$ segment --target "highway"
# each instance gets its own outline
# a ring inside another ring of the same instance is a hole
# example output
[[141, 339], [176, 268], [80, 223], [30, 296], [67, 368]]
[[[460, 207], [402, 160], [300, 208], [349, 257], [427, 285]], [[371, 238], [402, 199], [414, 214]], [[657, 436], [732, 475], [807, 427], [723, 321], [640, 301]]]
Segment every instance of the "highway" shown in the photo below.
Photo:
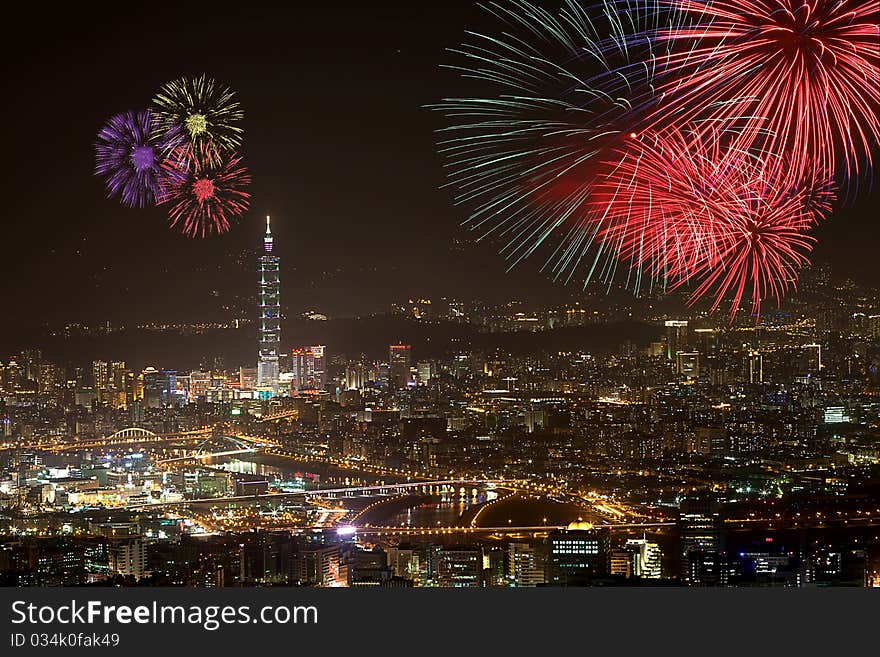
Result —
[[[550, 525], [515, 527], [510, 526], [492, 527], [457, 526], [435, 527], [375, 526], [363, 526], [353, 525], [354, 533], [361, 535], [439, 535], [462, 534], [539, 534], [557, 530], [567, 529], [568, 525]], [[667, 522], [663, 523], [647, 523], [609, 524], [595, 525], [596, 528], [605, 528], [612, 530], [642, 529], [675, 526], [675, 522]]]

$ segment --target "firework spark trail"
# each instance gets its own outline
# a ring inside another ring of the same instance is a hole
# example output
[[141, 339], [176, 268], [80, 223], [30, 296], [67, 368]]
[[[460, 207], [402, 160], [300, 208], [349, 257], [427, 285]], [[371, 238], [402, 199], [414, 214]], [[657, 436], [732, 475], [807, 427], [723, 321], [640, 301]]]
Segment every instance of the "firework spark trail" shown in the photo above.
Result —
[[162, 202], [167, 192], [161, 165], [163, 160], [181, 140], [180, 132], [173, 128], [169, 131], [160, 129], [156, 117], [149, 110], [124, 112], [113, 116], [98, 133], [95, 145], [95, 174], [105, 178], [108, 197], [118, 197], [125, 206], [142, 207]]
[[660, 0], [647, 4], [626, 0], [585, 7], [571, 0], [555, 13], [523, 0], [484, 7], [505, 25], [498, 37], [469, 33], [468, 42], [455, 51], [465, 62], [450, 68], [490, 89], [478, 97], [446, 98], [437, 106], [450, 120], [439, 145], [457, 201], [472, 210], [465, 224], [484, 238], [498, 240], [511, 268], [539, 251], [551, 251], [543, 267], [566, 284], [583, 271], [585, 284], [594, 278], [612, 283], [622, 262], [627, 288], [658, 284], [667, 289], [694, 285], [689, 302], [711, 297], [713, 311], [730, 296], [732, 317], [746, 297], [758, 313], [763, 300], [780, 298], [794, 283], [813, 245], [808, 230], [831, 208], [833, 176], [842, 172], [845, 189], [871, 166], [871, 151], [880, 135], [877, 3], [853, 0]]
[[[167, 83], [158, 91], [153, 101], [162, 130], [169, 130], [176, 127], [189, 137], [194, 147], [215, 160], [217, 165], [223, 155], [240, 147], [244, 130], [239, 125], [243, 117], [243, 113], [232, 89], [204, 75], [192, 78], [185, 77]], [[203, 149], [207, 144], [211, 144], [213, 148]]]
[[170, 181], [167, 202], [171, 204], [169, 211], [170, 227], [179, 226], [182, 232], [189, 237], [200, 237], [227, 232], [230, 228], [230, 220], [241, 216], [248, 210], [250, 194], [245, 190], [252, 180], [248, 171], [241, 163], [241, 157], [234, 153], [224, 158], [219, 157], [214, 146], [208, 142], [199, 147], [188, 146], [178, 148], [163, 166]]
[[656, 63], [663, 76], [657, 88], [665, 95], [663, 110], [654, 113], [650, 120], [667, 122], [671, 114], [679, 124], [699, 118], [740, 131], [734, 147], [794, 155], [788, 163], [795, 178], [809, 176], [812, 170], [827, 172], [842, 164], [846, 181], [854, 180], [872, 165], [871, 150], [880, 137], [880, 4], [875, 0], [663, 0], [672, 7], [693, 17], [692, 25], [658, 30], [656, 39], [672, 46], [673, 51], [659, 56]]
[[[491, 84], [495, 92], [487, 97], [447, 98], [433, 108], [445, 113], [452, 125], [441, 131], [440, 152], [446, 157], [450, 183], [458, 189], [456, 202], [474, 208], [465, 224], [482, 238], [498, 239], [511, 268], [541, 249], [549, 252], [545, 266], [555, 278], [569, 283], [586, 261], [585, 282], [598, 272], [606, 273], [615, 265], [594, 241], [602, 219], [585, 214], [591, 181], [596, 177], [596, 166], [603, 153], [619, 144], [661, 98], [653, 91], [654, 59], [668, 52], [656, 53], [654, 42], [646, 36], [663, 27], [678, 27], [681, 17], [677, 11], [662, 11], [659, 2], [617, 2], [604, 4], [596, 17], [574, 0], [555, 13], [521, 0], [504, 5], [491, 3], [483, 7], [506, 27], [501, 37], [468, 33], [471, 41], [455, 51], [464, 64], [450, 67], [464, 78]], [[585, 259], [595, 250], [591, 263]]]
[[595, 187], [591, 202], [606, 219], [599, 239], [631, 267], [667, 282], [672, 290], [693, 283], [689, 303], [706, 296], [712, 298], [712, 312], [729, 296], [732, 300], [730, 311], [732, 319], [746, 296], [751, 299], [752, 313], [760, 313], [762, 300], [780, 300], [787, 290], [795, 286], [798, 270], [807, 264], [814, 239], [807, 233], [830, 208], [834, 195], [829, 174], [815, 172], [808, 183], [792, 183], [785, 157], [734, 150], [725, 144], [724, 135], [715, 131], [669, 129], [661, 133], [645, 133], [628, 141], [609, 162], [609, 172]]

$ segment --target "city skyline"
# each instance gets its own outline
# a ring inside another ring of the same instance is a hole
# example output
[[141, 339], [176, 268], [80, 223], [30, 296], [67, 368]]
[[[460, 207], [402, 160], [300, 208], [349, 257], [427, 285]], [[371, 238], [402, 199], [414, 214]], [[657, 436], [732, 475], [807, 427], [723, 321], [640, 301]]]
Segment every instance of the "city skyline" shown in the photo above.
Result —
[[[156, 20], [164, 6], [70, 5], [48, 15], [34, 7], [0, 48], [10, 62], [19, 49], [30, 56], [9, 74], [14, 93], [3, 108], [9, 194], [0, 347], [0, 587], [376, 588], [701, 587], [880, 588], [880, 271], [876, 262], [875, 172], [845, 179], [846, 165], [877, 147], [871, 93], [854, 109], [848, 87], [825, 108], [813, 94], [804, 106], [834, 118], [846, 111], [870, 124], [841, 159], [836, 139], [851, 126], [816, 120], [799, 133], [784, 111], [796, 90], [758, 99], [778, 134], [731, 110], [726, 70], [704, 58], [694, 72], [673, 57], [670, 78], [649, 72], [667, 36], [693, 46], [694, 33], [651, 4], [490, 4], [456, 0], [437, 8], [401, 3], [297, 8], [286, 5], [174, 6], [174, 20]], [[744, 35], [719, 44], [743, 57], [815, 57], [816, 71], [861, 50], [876, 69], [868, 38], [877, 10], [859, 0], [819, 1], [815, 13], [781, 9], [765, 19], [784, 24], [764, 43], [762, 16], [694, 16], [695, 30], [721, 17]], [[840, 166], [841, 200], [826, 219], [829, 163]], [[764, 68], [741, 72], [757, 91], [777, 82]], [[600, 273], [587, 284], [554, 282], [581, 268]], [[500, 17], [506, 24], [486, 48], [478, 31]], [[819, 36], [788, 38], [807, 14]], [[484, 242], [460, 225], [468, 215], [490, 234]], [[473, 68], [455, 68], [447, 58], [458, 45]], [[801, 269], [812, 244], [804, 232], [818, 220], [812, 265]], [[675, 285], [693, 281], [721, 309]], [[681, 81], [686, 96], [654, 115]], [[546, 641], [572, 629], [540, 622]], [[139, 110], [157, 88], [162, 109]], [[809, 145], [789, 160], [782, 150], [790, 143]], [[549, 265], [532, 255], [550, 248], [558, 259]], [[864, 82], [848, 68], [831, 78]], [[583, 77], [565, 67], [586, 62]], [[820, 36], [844, 33], [826, 47]]]
[[[188, 26], [208, 20], [207, 28], [188, 35], [174, 52], [138, 47], [114, 22], [145, 20], [143, 14], [121, 17], [96, 4], [69, 16], [63, 11], [38, 19], [44, 46], [26, 65], [11, 72], [13, 88], [70, 56], [77, 65], [68, 78], [29, 86], [28, 94], [14, 95], [3, 109], [5, 138], [13, 153], [4, 162], [4, 177], [16, 190], [6, 210], [12, 217], [6, 238], [19, 246], [2, 261], [6, 277], [28, 269], [28, 281], [41, 300], [17, 287], [10, 290], [4, 315], [28, 327], [40, 321], [144, 321], [150, 318], [184, 320], [191, 309], [210, 308], [215, 298], [250, 295], [250, 272], [218, 282], [212, 274], [254, 242], [266, 213], [286, 218], [278, 228], [279, 248], [291, 297], [326, 306], [325, 313], [350, 316], [371, 311], [390, 297], [462, 295], [475, 275], [481, 278], [486, 295], [503, 296], [510, 288], [530, 297], [577, 294], [577, 282], [564, 289], [539, 271], [541, 262], [524, 262], [510, 273], [494, 242], [472, 244], [473, 235], [459, 226], [466, 214], [453, 204], [434, 145], [441, 121], [425, 108], [458, 83], [441, 67], [465, 31], [486, 21], [474, 2], [447, 3], [434, 19], [426, 22], [420, 12], [390, 4], [376, 11], [352, 6], [342, 13], [312, 8], [301, 14], [291, 35], [285, 32], [293, 17], [284, 8], [275, 22], [256, 9], [245, 15], [246, 31], [220, 11], [207, 17], [184, 7], [169, 39], [187, 33]], [[167, 231], [162, 210], [125, 210], [107, 202], [89, 164], [94, 132], [108, 114], [139, 106], [161, 81], [182, 71], [209, 72], [236, 87], [246, 109], [244, 158], [254, 173], [252, 206], [245, 219], [228, 234], [205, 241], [188, 240]], [[869, 187], [877, 188], [875, 175], [852, 206], [839, 202], [830, 220], [818, 227], [814, 262], [829, 261], [838, 272], [874, 286], [880, 283], [870, 257], [877, 230]], [[69, 128], [54, 135], [53, 166], [66, 174], [53, 182], [55, 194], [41, 194], [47, 183], [41, 169], [45, 150], [32, 145], [40, 125], [54, 125], [58, 104], [63, 97], [77, 97], [63, 113]], [[124, 64], [101, 60], [95, 45], [68, 51], [63, 33], [80, 21], [89, 34], [101, 34], [100, 47], [127, 51]], [[21, 29], [2, 47], [12, 53], [37, 29], [36, 17], [22, 17]], [[157, 297], [152, 291], [158, 280], [176, 293]], [[345, 74], [358, 61], [367, 78]], [[313, 246], [305, 250], [289, 236], [295, 233]], [[92, 73], [95, 61], [102, 61], [99, 78]], [[271, 56], [264, 56], [263, 41], [271, 43]], [[106, 306], [107, 296], [126, 302]], [[32, 226], [40, 226], [40, 239], [33, 239]], [[354, 298], [348, 292], [353, 286], [363, 291]]]

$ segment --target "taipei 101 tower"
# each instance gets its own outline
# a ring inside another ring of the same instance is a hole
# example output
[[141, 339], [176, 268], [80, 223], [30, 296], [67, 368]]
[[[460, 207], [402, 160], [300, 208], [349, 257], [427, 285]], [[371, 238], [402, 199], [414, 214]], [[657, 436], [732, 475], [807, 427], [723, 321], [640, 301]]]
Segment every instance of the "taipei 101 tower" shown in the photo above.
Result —
[[259, 350], [259, 359], [257, 367], [257, 386], [261, 388], [270, 388], [273, 393], [278, 393], [280, 336], [280, 290], [279, 257], [273, 254], [273, 240], [270, 217], [266, 216], [266, 232], [264, 238], [264, 251], [259, 259], [260, 278], [259, 295], [260, 317]]

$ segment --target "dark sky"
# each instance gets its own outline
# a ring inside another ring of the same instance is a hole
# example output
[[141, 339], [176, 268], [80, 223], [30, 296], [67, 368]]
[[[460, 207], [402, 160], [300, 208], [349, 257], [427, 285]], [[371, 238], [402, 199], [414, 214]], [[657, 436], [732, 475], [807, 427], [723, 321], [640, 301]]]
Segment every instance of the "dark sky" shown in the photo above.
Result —
[[[3, 321], [23, 325], [60, 321], [198, 319], [231, 299], [253, 293], [255, 263], [241, 253], [259, 245], [263, 215], [271, 213], [283, 266], [283, 293], [288, 314], [313, 306], [332, 314], [353, 315], [413, 294], [462, 295], [478, 291], [497, 298], [562, 294], [529, 264], [508, 276], [492, 245], [471, 246], [459, 224], [465, 213], [452, 205], [432, 134], [442, 120], [422, 106], [454, 93], [458, 80], [439, 66], [468, 30], [485, 22], [475, 2], [324, 3], [319, 7], [241, 2], [229, 6], [209, 1], [196, 3], [77, 3], [50, 11], [34, 2], [33, 13], [9, 21], [0, 48], [5, 65], [2, 113], [4, 214], [2, 246]], [[166, 80], [204, 72], [234, 87], [246, 113], [243, 153], [253, 175], [251, 214], [226, 236], [194, 241], [166, 228], [164, 209], [131, 210], [105, 198], [101, 181], [92, 175], [94, 135], [109, 115], [146, 106], [156, 89]], [[875, 256], [880, 220], [871, 216], [873, 200], [865, 194], [855, 206], [836, 213], [820, 231], [819, 258], [874, 285], [880, 282]]]

